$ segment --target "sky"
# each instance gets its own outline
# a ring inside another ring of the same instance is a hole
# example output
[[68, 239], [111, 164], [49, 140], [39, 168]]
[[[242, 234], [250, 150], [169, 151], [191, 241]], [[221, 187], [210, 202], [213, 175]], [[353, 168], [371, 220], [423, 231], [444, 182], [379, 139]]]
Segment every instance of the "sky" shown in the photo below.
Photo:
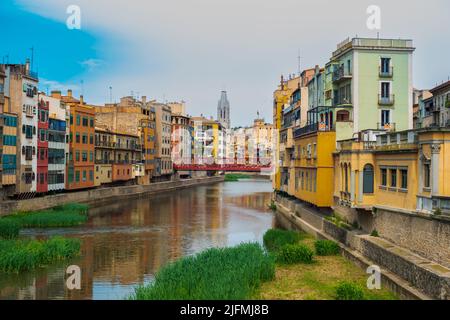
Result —
[[[2, 38], [0, 45], [0, 61], [22, 63], [33, 54], [33, 69], [39, 72], [41, 91], [73, 89], [75, 95], [84, 94], [86, 102], [100, 105], [110, 101], [110, 86], [114, 101], [131, 94], [165, 102], [185, 100], [188, 114], [215, 116], [221, 90], [227, 90], [231, 108], [232, 126], [245, 126], [251, 124], [258, 112], [270, 123], [272, 118], [273, 92], [280, 80], [280, 76], [295, 73], [299, 70], [298, 56], [300, 51], [300, 69], [326, 64], [337, 44], [348, 37], [377, 37], [377, 31], [367, 29], [366, 22], [369, 16], [366, 11], [368, 5], [378, 5], [381, 10], [380, 38], [398, 38], [413, 39], [415, 48], [413, 81], [416, 88], [425, 89], [447, 80], [450, 75], [450, 24], [448, 20], [450, 1], [446, 0], [344, 0], [338, 1], [320, 0], [125, 0], [0, 0], [0, 27]], [[67, 29], [66, 22], [70, 15], [66, 9], [71, 5], [78, 5], [81, 11], [81, 29]]]

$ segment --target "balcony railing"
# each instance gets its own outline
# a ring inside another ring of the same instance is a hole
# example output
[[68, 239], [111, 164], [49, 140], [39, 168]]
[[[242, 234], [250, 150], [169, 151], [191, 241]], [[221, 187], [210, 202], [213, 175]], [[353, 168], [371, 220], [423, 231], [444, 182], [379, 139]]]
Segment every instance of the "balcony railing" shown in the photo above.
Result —
[[395, 131], [396, 127], [396, 124], [394, 123], [387, 123], [383, 124], [381, 123], [377, 123], [377, 128], [378, 130]]
[[384, 67], [383, 69], [380, 65], [379, 70], [379, 76], [383, 78], [389, 78], [393, 76], [393, 67], [391, 66], [387, 68], [387, 71]]
[[304, 135], [311, 133], [318, 132], [318, 131], [323, 132], [332, 131], [329, 126], [326, 125], [322, 123], [313, 123], [300, 128], [295, 129], [293, 134], [294, 138], [297, 138]]
[[349, 70], [343, 67], [340, 67], [333, 72], [333, 82], [338, 82], [353, 78], [352, 77], [352, 72]]
[[393, 94], [391, 94], [387, 96], [381, 95], [379, 93], [378, 98], [378, 104], [381, 105], [389, 106], [394, 104], [395, 102], [395, 95]]

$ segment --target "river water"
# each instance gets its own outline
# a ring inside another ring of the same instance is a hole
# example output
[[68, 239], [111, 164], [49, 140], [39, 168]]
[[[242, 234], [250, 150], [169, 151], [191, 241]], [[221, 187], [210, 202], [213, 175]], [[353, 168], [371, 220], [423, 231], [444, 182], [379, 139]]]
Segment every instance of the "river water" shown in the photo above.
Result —
[[[71, 261], [19, 274], [0, 274], [0, 299], [122, 299], [131, 294], [136, 286], [152, 282], [156, 270], [167, 263], [183, 256], [190, 255], [210, 247], [232, 246], [242, 242], [257, 241], [261, 242], [264, 232], [275, 224], [274, 217], [267, 207], [270, 202], [272, 189], [270, 181], [262, 180], [244, 180], [237, 182], [226, 182], [201, 186], [149, 196], [124, 200], [90, 209], [88, 223], [81, 227], [65, 229], [25, 230], [23, 237], [44, 238], [54, 235], [62, 235], [82, 239], [81, 256]], [[81, 290], [69, 290], [66, 286], [66, 270], [69, 265], [78, 265], [81, 270]]]

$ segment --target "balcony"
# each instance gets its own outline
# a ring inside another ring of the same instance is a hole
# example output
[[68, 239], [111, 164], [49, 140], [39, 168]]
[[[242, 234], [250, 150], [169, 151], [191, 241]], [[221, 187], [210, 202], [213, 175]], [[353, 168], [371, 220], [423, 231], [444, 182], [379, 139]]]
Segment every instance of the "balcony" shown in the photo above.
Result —
[[381, 123], [377, 123], [377, 130], [394, 131], [395, 131], [396, 125], [395, 123], [387, 123], [383, 124]]
[[379, 94], [378, 97], [378, 104], [384, 106], [390, 106], [394, 105], [395, 101], [395, 96], [396, 95], [392, 94], [386, 96]]
[[391, 66], [386, 69], [387, 68], [382, 68], [380, 65], [379, 70], [379, 77], [382, 78], [389, 78], [393, 77], [393, 67]]
[[313, 123], [300, 128], [295, 129], [294, 132], [294, 139], [298, 138], [304, 135], [317, 132], [325, 132], [334, 131], [324, 124], [318, 123]]
[[339, 67], [338, 69], [334, 70], [332, 80], [333, 78], [333, 82], [338, 83], [343, 81], [348, 80], [352, 78], [352, 72], [343, 67]]

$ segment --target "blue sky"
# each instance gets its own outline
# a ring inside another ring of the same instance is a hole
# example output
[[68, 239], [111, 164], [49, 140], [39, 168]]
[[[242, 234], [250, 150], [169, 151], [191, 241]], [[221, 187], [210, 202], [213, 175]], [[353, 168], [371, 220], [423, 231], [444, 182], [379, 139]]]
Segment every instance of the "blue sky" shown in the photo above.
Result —
[[[41, 78], [61, 83], [79, 83], [80, 77], [89, 67], [87, 63], [99, 60], [98, 52], [95, 48], [98, 43], [98, 37], [82, 30], [70, 30], [62, 23], [48, 19], [24, 10], [23, 8], [12, 0], [2, 0], [0, 4], [0, 21], [7, 28], [7, 32], [2, 32], [2, 40], [0, 44], [0, 55], [3, 62], [8, 54], [10, 63], [22, 62], [31, 57], [31, 48], [34, 48], [34, 71], [38, 71]], [[41, 89], [47, 90], [42, 86]]]
[[[450, 4], [449, 0], [375, 0], [345, 0], [331, 2], [327, 0], [263, 0], [81, 0], [0, 0], [0, 25], [2, 37], [0, 44], [0, 61], [8, 53], [10, 62], [24, 62], [29, 55], [31, 46], [35, 48], [35, 69], [39, 69], [42, 90], [72, 88], [76, 94], [80, 94], [82, 81], [86, 100], [95, 104], [101, 104], [109, 101], [109, 86], [113, 86], [113, 100], [117, 101], [120, 97], [132, 93], [163, 101], [186, 100], [189, 114], [216, 115], [216, 109], [221, 90], [226, 89], [230, 100], [232, 125], [249, 125], [258, 111], [269, 122], [272, 117], [272, 93], [279, 81], [280, 74], [297, 73], [297, 55], [300, 48], [302, 68], [324, 65], [339, 42], [352, 36], [375, 37], [377, 33], [366, 28], [366, 8], [373, 3], [379, 5], [382, 11], [381, 38], [412, 38], [417, 49], [414, 55], [414, 87], [428, 89], [450, 77], [450, 44], [447, 40], [450, 33], [448, 18]], [[70, 30], [66, 28], [67, 8], [71, 4], [80, 5], [82, 16], [82, 30]]]

